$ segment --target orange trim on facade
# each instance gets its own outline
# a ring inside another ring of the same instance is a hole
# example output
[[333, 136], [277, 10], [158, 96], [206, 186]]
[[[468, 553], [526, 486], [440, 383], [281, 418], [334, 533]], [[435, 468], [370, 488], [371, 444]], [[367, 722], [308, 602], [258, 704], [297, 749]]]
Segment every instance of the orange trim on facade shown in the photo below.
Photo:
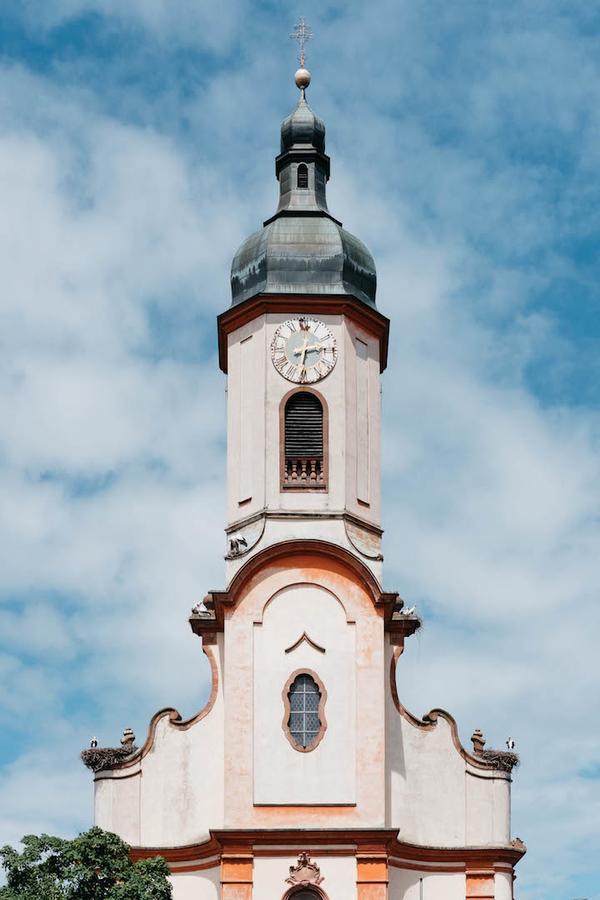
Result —
[[384, 841], [380, 843], [364, 843], [357, 853], [357, 900], [387, 900], [389, 876], [388, 864], [389, 858], [389, 842]]
[[225, 609], [234, 607], [242, 596], [245, 586], [255, 577], [263, 574], [271, 563], [292, 568], [325, 568], [324, 561], [328, 561], [330, 570], [347, 576], [350, 572], [371, 597], [376, 609], [381, 610], [387, 624], [391, 621], [394, 606], [398, 601], [398, 593], [384, 591], [369, 568], [351, 552], [338, 545], [324, 541], [307, 539], [305, 540], [292, 540], [270, 545], [250, 558], [235, 574], [228, 589], [209, 593], [206, 602], [214, 607], [217, 621], [210, 622], [200, 619], [190, 618], [190, 625], [194, 633], [202, 636], [217, 631], [222, 631], [224, 626]]
[[509, 845], [493, 847], [470, 847], [458, 848], [430, 847], [402, 842], [396, 839], [390, 846], [390, 854], [403, 866], [405, 860], [414, 863], [460, 863], [472, 870], [485, 868], [494, 869], [502, 864], [512, 867], [518, 863], [527, 850], [516, 842]]
[[495, 886], [494, 869], [490, 871], [483, 871], [469, 872], [467, 869], [466, 878], [466, 900], [494, 900], [495, 894]]
[[253, 886], [253, 865], [254, 857], [251, 843], [247, 841], [233, 840], [225, 840], [220, 842], [222, 846], [221, 863], [221, 894], [222, 900], [252, 900]]
[[380, 347], [380, 372], [384, 371], [387, 365], [390, 321], [377, 310], [348, 295], [309, 295], [301, 294], [275, 295], [260, 294], [232, 307], [217, 317], [219, 356], [219, 364], [222, 371], [227, 374], [227, 338], [229, 334], [261, 315], [269, 313], [305, 313], [335, 315], [344, 315], [378, 339]]
[[398, 829], [319, 828], [315, 829], [280, 828], [276, 829], [247, 829], [213, 830], [208, 841], [174, 848], [131, 847], [130, 854], [133, 860], [161, 856], [169, 863], [189, 862], [197, 865], [204, 859], [216, 857], [221, 859], [223, 852], [237, 858], [251, 852], [253, 856], [289, 856], [309, 848], [314, 855], [341, 856], [357, 856], [363, 860], [387, 858], [389, 865], [398, 868], [428, 868], [432, 871], [468, 871], [472, 874], [484, 872], [489, 875], [495, 871], [510, 871], [525, 854], [527, 848], [517, 839], [510, 845], [475, 847], [440, 847], [412, 844], [398, 840]]
[[220, 863], [220, 859], [218, 859], [205, 863], [201, 863], [186, 865], [171, 866], [170, 869], [172, 874], [186, 873], [202, 871], [213, 869], [219, 867]]
[[[269, 847], [269, 849], [262, 849], [259, 847], [254, 847], [254, 854], [255, 858], [288, 858], [296, 852], [300, 844], [290, 851], [289, 847], [285, 848], [277, 848]], [[355, 857], [356, 851], [354, 847], [338, 847], [333, 849], [325, 847], [317, 849], [319, 858], [325, 858], [329, 857], [340, 858], [346, 858]]]

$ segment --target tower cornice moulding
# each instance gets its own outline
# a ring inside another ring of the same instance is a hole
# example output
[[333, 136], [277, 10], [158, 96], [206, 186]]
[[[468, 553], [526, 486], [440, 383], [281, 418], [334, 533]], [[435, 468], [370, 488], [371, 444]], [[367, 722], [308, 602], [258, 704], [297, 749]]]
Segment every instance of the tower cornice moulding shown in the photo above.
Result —
[[238, 530], [261, 519], [272, 520], [284, 520], [288, 519], [311, 520], [317, 519], [332, 520], [340, 520], [357, 525], [380, 537], [384, 534], [384, 530], [378, 526], [346, 510], [271, 510], [266, 507], [250, 515], [236, 520], [225, 528], [225, 532], [229, 534]]
[[390, 320], [375, 309], [357, 299], [347, 295], [329, 295], [283, 294], [277, 295], [259, 294], [223, 312], [217, 319], [219, 355], [219, 366], [224, 373], [228, 372], [227, 349], [227, 336], [248, 322], [265, 313], [340, 315], [344, 315], [373, 335], [379, 340], [380, 350], [380, 371], [383, 372], [387, 366]]
[[437, 872], [474, 870], [479, 867], [493, 871], [516, 865], [527, 851], [526, 845], [518, 838], [507, 844], [441, 847], [401, 841], [398, 829], [372, 828], [352, 828], [298, 829], [213, 829], [205, 841], [178, 847], [131, 847], [130, 856], [135, 861], [162, 855], [169, 865], [195, 862], [198, 868], [202, 868], [205, 861], [210, 860], [217, 864], [223, 853], [253, 857], [274, 856], [289, 857], [310, 845], [312, 855], [318, 857], [320, 848], [329, 856], [386, 855], [390, 865], [409, 869], [413, 868]]

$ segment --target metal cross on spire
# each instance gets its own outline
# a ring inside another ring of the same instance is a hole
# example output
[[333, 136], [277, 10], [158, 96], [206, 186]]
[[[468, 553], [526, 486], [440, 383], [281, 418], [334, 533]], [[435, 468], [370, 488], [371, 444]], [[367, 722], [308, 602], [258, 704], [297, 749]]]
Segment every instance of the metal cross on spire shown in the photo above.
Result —
[[298, 56], [301, 68], [305, 68], [305, 46], [308, 41], [314, 37], [311, 27], [305, 21], [304, 17], [300, 17], [298, 23], [294, 26], [294, 30], [290, 34], [290, 38], [298, 41], [300, 52]]

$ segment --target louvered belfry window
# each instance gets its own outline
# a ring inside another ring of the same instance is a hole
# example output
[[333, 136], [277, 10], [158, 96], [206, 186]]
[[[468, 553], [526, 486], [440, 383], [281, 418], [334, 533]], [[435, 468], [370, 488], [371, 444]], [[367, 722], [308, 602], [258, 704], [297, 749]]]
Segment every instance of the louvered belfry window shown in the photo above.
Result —
[[284, 454], [283, 487], [310, 488], [325, 488], [324, 457], [324, 418], [323, 407], [318, 397], [311, 393], [301, 391], [292, 395], [285, 404], [284, 419]]
[[308, 167], [304, 164], [299, 164], [297, 171], [297, 187], [300, 189], [308, 189]]

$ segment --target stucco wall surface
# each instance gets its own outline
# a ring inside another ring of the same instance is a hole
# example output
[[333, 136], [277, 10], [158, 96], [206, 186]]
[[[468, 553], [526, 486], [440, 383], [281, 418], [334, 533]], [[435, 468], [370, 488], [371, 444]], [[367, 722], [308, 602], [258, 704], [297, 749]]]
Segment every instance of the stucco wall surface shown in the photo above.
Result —
[[207, 717], [185, 731], [175, 730], [163, 719], [157, 727], [154, 746], [143, 761], [143, 776], [141, 780], [140, 803], [141, 826], [140, 840], [141, 846], [170, 846], [189, 843], [206, 838], [210, 828], [223, 821], [223, 785], [222, 762], [217, 748], [222, 747], [223, 735], [222, 709], [220, 703]]
[[[390, 689], [387, 699], [387, 737], [388, 825], [400, 828], [403, 840], [429, 846], [470, 846], [492, 844], [507, 845], [510, 839], [510, 782], [505, 774], [477, 768], [465, 761], [454, 742], [452, 724], [440, 715], [435, 725], [427, 727], [415, 724], [397, 710]], [[392, 648], [388, 647], [385, 654], [391, 665]]]
[[[226, 827], [252, 827], [311, 826], [340, 827], [347, 824], [383, 826], [385, 814], [384, 779], [384, 746], [383, 619], [356, 573], [340, 562], [317, 554], [282, 558], [266, 566], [249, 581], [236, 608], [226, 618], [225, 704]], [[332, 699], [327, 701], [328, 730], [318, 747], [307, 755], [291, 748], [282, 728], [283, 708], [281, 694], [288, 676], [305, 663], [318, 674], [325, 671], [324, 684]], [[322, 655], [304, 645], [287, 655], [284, 651], [305, 632], [327, 651]], [[254, 806], [255, 797], [267, 806]], [[308, 779], [302, 794], [302, 776]], [[356, 807], [339, 806], [355, 801]]]
[[[299, 540], [318, 540], [342, 547], [360, 559], [363, 564], [369, 568], [379, 582], [383, 572], [381, 552], [381, 537], [354, 523], [348, 524], [342, 517], [342, 511], [337, 511], [330, 516], [317, 518], [308, 513], [295, 515], [270, 513], [262, 519], [260, 524], [252, 522], [247, 526], [236, 527], [233, 533], [240, 534], [246, 538], [252, 551], [261, 551], [276, 544]], [[226, 560], [226, 574], [225, 583], [230, 583], [234, 576], [252, 556], [253, 552], [244, 553]]]
[[496, 872], [495, 877], [495, 900], [512, 900], [513, 896], [513, 877], [512, 873], [506, 872]]
[[95, 784], [95, 823], [101, 827], [116, 833], [133, 846], [164, 847], [175, 846], [207, 839], [210, 828], [219, 828], [223, 822], [223, 774], [222, 753], [224, 724], [221, 662], [222, 636], [218, 646], [208, 648], [214, 666], [211, 698], [200, 719], [183, 727], [170, 723], [168, 715], [162, 715], [154, 724], [152, 744], [141, 760], [133, 766], [99, 774]]
[[126, 842], [133, 845], [139, 845], [140, 825], [139, 815], [140, 767], [136, 766], [128, 772], [128, 777], [118, 779], [104, 773], [96, 778], [94, 786], [95, 815], [94, 820], [96, 825], [106, 830], [116, 833]]
[[221, 895], [220, 888], [220, 866], [214, 868], [197, 872], [173, 874], [170, 879], [173, 886], [173, 900], [219, 900]]
[[464, 873], [433, 873], [404, 870], [390, 866], [388, 900], [465, 900], [466, 882]]
[[290, 391], [301, 386], [282, 377], [271, 363], [271, 342], [280, 324], [301, 314], [265, 314], [242, 326], [228, 336], [228, 518], [231, 523], [266, 509], [323, 511], [347, 509], [377, 525], [380, 519], [380, 397], [378, 340], [345, 316], [312, 313], [329, 328], [335, 338], [338, 353], [336, 366], [325, 378], [311, 386], [323, 399], [328, 409], [329, 479], [327, 491], [282, 491], [280, 485], [280, 408], [282, 400]]
[[[254, 623], [254, 800], [258, 804], [356, 803], [356, 779], [355, 624], [347, 622], [345, 611], [337, 597], [318, 585], [294, 585], [279, 591], [266, 607], [262, 623]], [[292, 746], [286, 736], [288, 732], [285, 699], [282, 690], [296, 671], [312, 671], [324, 687], [322, 725], [325, 729], [317, 747], [309, 752], [300, 752]], [[293, 647], [306, 633], [318, 648], [305, 640]]]

